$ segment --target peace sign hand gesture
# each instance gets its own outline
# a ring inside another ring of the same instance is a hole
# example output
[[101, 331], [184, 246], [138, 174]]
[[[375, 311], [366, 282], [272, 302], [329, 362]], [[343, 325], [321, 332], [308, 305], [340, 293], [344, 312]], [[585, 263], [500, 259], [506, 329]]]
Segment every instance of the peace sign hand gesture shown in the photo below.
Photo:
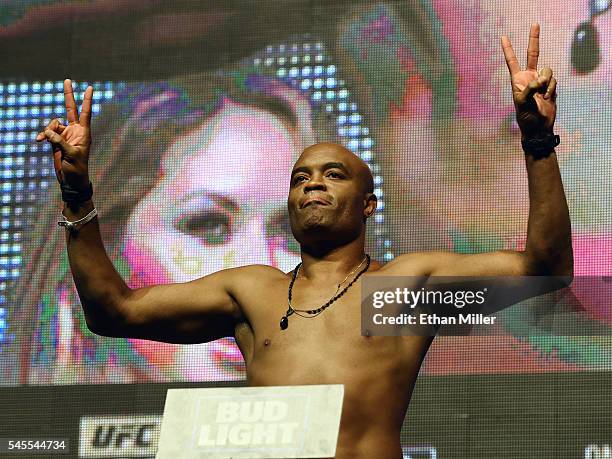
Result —
[[93, 94], [93, 87], [88, 86], [85, 93], [80, 116], [75, 102], [71, 80], [65, 79], [64, 86], [65, 105], [67, 114], [68, 125], [62, 125], [59, 119], [54, 119], [47, 125], [45, 129], [36, 136], [36, 141], [40, 142], [46, 140], [52, 145], [54, 160], [54, 167], [57, 179], [60, 184], [65, 184], [74, 189], [80, 191], [86, 190], [89, 184], [88, 167], [89, 150], [91, 143], [90, 123], [91, 119], [91, 110]]
[[539, 36], [540, 28], [539, 24], [532, 24], [527, 53], [527, 65], [525, 70], [521, 70], [508, 36], [502, 36], [502, 47], [511, 78], [512, 89], [517, 121], [521, 131], [523, 139], [532, 138], [541, 138], [552, 132], [556, 114], [556, 81], [550, 68], [546, 67], [538, 72], [537, 68], [539, 53]]

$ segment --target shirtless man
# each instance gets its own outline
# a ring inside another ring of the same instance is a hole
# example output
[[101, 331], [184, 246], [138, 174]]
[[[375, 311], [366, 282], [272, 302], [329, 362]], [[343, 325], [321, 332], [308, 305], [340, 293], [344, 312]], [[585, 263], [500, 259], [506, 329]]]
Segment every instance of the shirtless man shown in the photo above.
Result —
[[[67, 247], [72, 272], [90, 330], [108, 337], [130, 337], [176, 343], [199, 343], [234, 335], [246, 362], [248, 384], [256, 386], [326, 384], [345, 384], [345, 395], [336, 458], [401, 459], [400, 433], [419, 368], [430, 345], [432, 337], [372, 337], [360, 335], [360, 279], [317, 317], [290, 315], [286, 329], [282, 330], [279, 321], [286, 314], [289, 290], [294, 272], [286, 273], [269, 266], [255, 265], [223, 270], [190, 282], [130, 289], [111, 264], [103, 245], [96, 219], [67, 232]], [[457, 276], [572, 275], [573, 265], [569, 215], [553, 145], [537, 160], [533, 154], [525, 155], [531, 197], [526, 251], [502, 251], [469, 255], [441, 252], [407, 253], [384, 265], [374, 260], [368, 265], [364, 252], [366, 221], [375, 211], [377, 202], [373, 190], [373, 181], [368, 166], [343, 146], [324, 142], [306, 148], [293, 167], [287, 204], [292, 230], [301, 247], [302, 263], [291, 289], [292, 307], [302, 310], [319, 308], [336, 295], [338, 283], [343, 290], [367, 267], [367, 272], [397, 276]], [[502, 44], [511, 79], [518, 123], [524, 140], [540, 139], [552, 132], [556, 109], [556, 82], [549, 67], [537, 72], [539, 25], [531, 26], [526, 69], [521, 71], [510, 42], [503, 36]], [[65, 83], [68, 127], [54, 119], [36, 139], [52, 143], [58, 181], [79, 191], [87, 190], [89, 183], [87, 163], [91, 140], [89, 128], [93, 87], [87, 88], [79, 117], [69, 79]], [[64, 214], [70, 222], [81, 219], [95, 209], [91, 199], [65, 206]]]

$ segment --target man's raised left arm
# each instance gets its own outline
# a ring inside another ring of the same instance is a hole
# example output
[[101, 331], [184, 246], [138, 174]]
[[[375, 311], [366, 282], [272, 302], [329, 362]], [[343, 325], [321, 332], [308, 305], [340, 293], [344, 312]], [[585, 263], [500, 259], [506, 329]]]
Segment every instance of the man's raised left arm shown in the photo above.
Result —
[[524, 251], [503, 250], [477, 254], [461, 254], [449, 252], [425, 252], [402, 255], [395, 261], [399, 265], [411, 266], [411, 271], [416, 267], [419, 272], [435, 276], [563, 276], [571, 280], [573, 273], [573, 256], [569, 212], [554, 147], [559, 143], [553, 132], [553, 128], [556, 115], [556, 81], [550, 68], [544, 68], [538, 72], [537, 67], [539, 52], [539, 24], [532, 24], [527, 55], [527, 67], [522, 71], [508, 37], [502, 37], [502, 46], [511, 78], [513, 98], [516, 110], [517, 123], [520, 127], [528, 177], [530, 203], [526, 247]]

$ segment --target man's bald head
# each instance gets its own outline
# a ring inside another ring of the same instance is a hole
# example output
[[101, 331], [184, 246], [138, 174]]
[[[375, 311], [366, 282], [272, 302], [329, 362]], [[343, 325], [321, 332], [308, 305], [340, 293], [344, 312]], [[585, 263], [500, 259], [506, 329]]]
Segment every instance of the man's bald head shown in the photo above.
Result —
[[288, 198], [288, 210], [293, 233], [298, 242], [314, 247], [319, 244], [326, 247], [330, 245], [339, 244], [365, 237], [365, 222], [376, 211], [377, 199], [373, 192], [374, 188], [374, 181], [368, 165], [348, 149], [337, 143], [323, 142], [310, 146], [303, 151], [293, 167]]
[[360, 158], [347, 148], [340, 144], [331, 142], [319, 142], [304, 149], [302, 153], [296, 162], [296, 165], [304, 158], [309, 155], [326, 154], [336, 156], [338, 160], [347, 164], [359, 177], [364, 186], [363, 191], [366, 193], [374, 193], [374, 180], [369, 166]]

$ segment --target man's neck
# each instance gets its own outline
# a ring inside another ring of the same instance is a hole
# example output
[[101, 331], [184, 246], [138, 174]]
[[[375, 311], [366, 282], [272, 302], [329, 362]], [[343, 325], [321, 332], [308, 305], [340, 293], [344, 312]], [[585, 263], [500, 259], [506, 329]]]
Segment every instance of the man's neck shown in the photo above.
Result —
[[342, 281], [347, 275], [364, 263], [365, 255], [363, 243], [351, 243], [342, 247], [338, 247], [324, 254], [313, 254], [303, 250], [301, 255], [302, 259], [299, 276], [313, 282], [321, 281], [325, 283], [333, 282], [338, 283]]

